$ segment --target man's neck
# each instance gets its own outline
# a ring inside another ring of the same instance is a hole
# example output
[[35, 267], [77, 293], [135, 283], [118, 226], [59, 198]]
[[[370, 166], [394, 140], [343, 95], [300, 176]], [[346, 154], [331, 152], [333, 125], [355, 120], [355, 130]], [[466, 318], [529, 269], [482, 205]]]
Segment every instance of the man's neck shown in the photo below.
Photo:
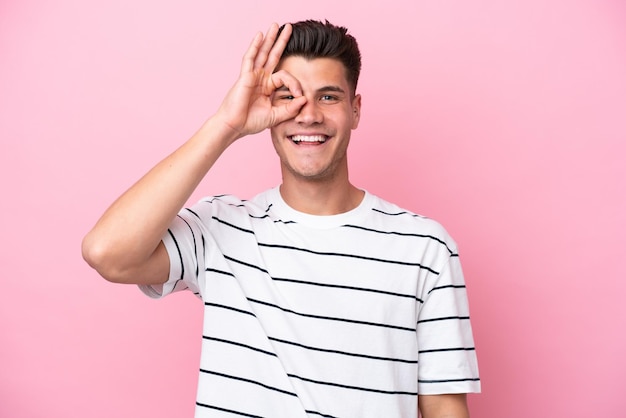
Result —
[[297, 181], [285, 181], [280, 187], [280, 192], [283, 199], [290, 207], [300, 212], [315, 215], [334, 215], [347, 212], [357, 207], [362, 201], [364, 196], [364, 192], [354, 186], [348, 181], [337, 184], [330, 184], [323, 182]]

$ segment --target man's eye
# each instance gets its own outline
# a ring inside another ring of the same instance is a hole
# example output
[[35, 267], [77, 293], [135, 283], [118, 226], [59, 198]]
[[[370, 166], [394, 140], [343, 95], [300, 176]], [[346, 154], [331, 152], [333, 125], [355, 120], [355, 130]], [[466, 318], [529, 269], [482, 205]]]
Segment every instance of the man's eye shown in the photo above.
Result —
[[281, 96], [280, 99], [283, 100], [293, 100], [294, 98], [294, 96], [290, 95], [284, 95], [286, 96]]
[[319, 98], [323, 101], [336, 101], [337, 99], [338, 98], [332, 95], [324, 95]]

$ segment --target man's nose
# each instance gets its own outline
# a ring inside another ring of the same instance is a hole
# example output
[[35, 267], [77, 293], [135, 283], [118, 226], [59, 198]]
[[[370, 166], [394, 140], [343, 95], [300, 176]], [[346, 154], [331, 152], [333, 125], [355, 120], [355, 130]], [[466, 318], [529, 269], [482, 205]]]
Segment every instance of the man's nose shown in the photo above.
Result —
[[323, 120], [323, 114], [316, 101], [309, 99], [303, 106], [295, 118], [296, 123], [309, 124], [321, 123]]

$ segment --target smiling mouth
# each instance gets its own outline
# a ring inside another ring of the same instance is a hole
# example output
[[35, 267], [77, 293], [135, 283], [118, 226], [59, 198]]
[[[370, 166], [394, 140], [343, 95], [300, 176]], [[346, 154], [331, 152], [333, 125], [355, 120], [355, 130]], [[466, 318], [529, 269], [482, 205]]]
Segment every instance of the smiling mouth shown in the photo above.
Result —
[[328, 137], [324, 135], [294, 135], [290, 137], [291, 141], [297, 144], [320, 144], [325, 143]]

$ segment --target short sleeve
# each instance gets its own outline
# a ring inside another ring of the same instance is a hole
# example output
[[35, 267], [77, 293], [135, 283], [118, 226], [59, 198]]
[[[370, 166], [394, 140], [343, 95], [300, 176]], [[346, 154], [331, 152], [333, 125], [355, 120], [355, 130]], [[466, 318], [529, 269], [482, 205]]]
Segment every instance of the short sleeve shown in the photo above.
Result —
[[206, 240], [206, 229], [194, 211], [190, 209], [183, 209], [174, 220], [164, 235], [162, 239], [169, 257], [170, 265], [169, 276], [167, 282], [161, 285], [139, 285], [140, 291], [152, 298], [160, 298], [172, 293], [185, 290], [189, 290], [200, 298], [203, 278]]
[[418, 392], [425, 395], [480, 392], [480, 380], [470, 318], [466, 287], [458, 254], [452, 254], [447, 259], [433, 283], [427, 289], [427, 294], [423, 296], [424, 303], [420, 311], [417, 324], [417, 333], [419, 349], [418, 360]]

